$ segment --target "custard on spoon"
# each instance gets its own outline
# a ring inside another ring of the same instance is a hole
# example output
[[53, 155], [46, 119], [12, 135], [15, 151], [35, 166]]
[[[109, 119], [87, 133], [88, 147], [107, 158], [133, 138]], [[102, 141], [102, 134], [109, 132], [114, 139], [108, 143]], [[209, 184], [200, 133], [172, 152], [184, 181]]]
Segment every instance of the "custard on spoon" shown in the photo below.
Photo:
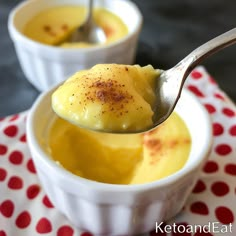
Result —
[[108, 132], [122, 133], [129, 132], [136, 132], [150, 128], [153, 124], [152, 118], [154, 114], [154, 110], [156, 106], [156, 98], [155, 91], [157, 78], [160, 72], [151, 66], [142, 67], [137, 65], [132, 66], [128, 65], [108, 64], [98, 64], [90, 69], [81, 71], [75, 74], [70, 78], [53, 93], [52, 98], [52, 107], [57, 114], [64, 119], [79, 126], [89, 129]]

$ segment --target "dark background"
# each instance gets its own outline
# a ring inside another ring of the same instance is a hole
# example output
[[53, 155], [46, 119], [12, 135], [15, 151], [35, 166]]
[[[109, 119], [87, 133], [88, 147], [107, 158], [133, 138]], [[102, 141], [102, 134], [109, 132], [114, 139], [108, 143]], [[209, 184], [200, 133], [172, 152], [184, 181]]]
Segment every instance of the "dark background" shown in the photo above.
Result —
[[[156, 68], [167, 69], [173, 66], [184, 57], [199, 45], [220, 34], [235, 27], [236, 17], [236, 0], [133, 0], [139, 7], [144, 17], [143, 27], [139, 41], [136, 62], [141, 65], [151, 64]], [[8, 34], [7, 23], [8, 15], [10, 11], [20, 0], [1, 0], [0, 3], [0, 117], [16, 113], [30, 108], [33, 102], [39, 93], [26, 79], [20, 67], [11, 41]], [[236, 80], [235, 76], [236, 72], [236, 45], [225, 49], [212, 57], [206, 60], [203, 64], [211, 75], [214, 77], [220, 86], [235, 103], [236, 101]]]

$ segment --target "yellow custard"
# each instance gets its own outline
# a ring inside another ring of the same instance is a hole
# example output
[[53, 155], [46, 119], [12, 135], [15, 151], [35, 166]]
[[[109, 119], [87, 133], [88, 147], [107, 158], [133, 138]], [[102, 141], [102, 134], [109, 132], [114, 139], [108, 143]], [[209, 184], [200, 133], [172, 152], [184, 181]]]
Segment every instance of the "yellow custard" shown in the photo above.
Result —
[[168, 119], [156, 129], [142, 134], [116, 134], [102, 133], [90, 131], [80, 128], [58, 117], [51, 127], [48, 140], [49, 146], [48, 151], [52, 158], [66, 169], [74, 174], [88, 179], [106, 183], [119, 184], [138, 184], [150, 182], [166, 177], [174, 173], [183, 167], [187, 160], [189, 155], [191, 144], [191, 138], [188, 130], [184, 122], [175, 112]]
[[[89, 47], [93, 45], [84, 42], [78, 43], [62, 43], [69, 35], [72, 31], [82, 24], [86, 16], [86, 8], [81, 6], [66, 6], [59, 6], [47, 9], [41, 12], [32, 18], [26, 25], [23, 32], [26, 36], [34, 40], [44, 44], [53, 45], [59, 45], [65, 47]], [[103, 8], [95, 8], [93, 14], [95, 22], [103, 29], [107, 37], [106, 44], [111, 43], [120, 39], [128, 34], [128, 28], [124, 23], [118, 16], [107, 10]]]
[[148, 128], [153, 125], [152, 117], [154, 113], [153, 109], [155, 108], [156, 100], [155, 91], [157, 78], [159, 75], [159, 71], [155, 70], [151, 65], [143, 67], [137, 65], [99, 64], [88, 70], [81, 71], [75, 74], [70, 78], [53, 93], [52, 98], [52, 106], [55, 112], [61, 117], [71, 122], [80, 126], [97, 130], [109, 130], [117, 132], [122, 132], [138, 130], [142, 130]]

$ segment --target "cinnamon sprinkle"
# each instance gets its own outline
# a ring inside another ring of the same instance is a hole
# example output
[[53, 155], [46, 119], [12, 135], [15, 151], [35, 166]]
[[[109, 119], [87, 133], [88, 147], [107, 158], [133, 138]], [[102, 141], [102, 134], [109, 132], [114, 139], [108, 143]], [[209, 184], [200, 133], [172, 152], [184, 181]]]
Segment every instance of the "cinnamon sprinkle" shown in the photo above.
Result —
[[149, 139], [144, 141], [144, 145], [145, 145], [149, 148], [157, 152], [158, 151], [162, 148], [163, 145], [162, 144], [160, 140], [158, 139]]
[[51, 29], [50, 25], [44, 25], [43, 28], [44, 31], [47, 32], [51, 31]]
[[67, 31], [68, 29], [68, 25], [67, 24], [63, 24], [61, 27], [61, 28], [63, 31]]
[[88, 85], [89, 90], [87, 90], [85, 94], [84, 94], [87, 100], [88, 101], [93, 102], [97, 99], [104, 107], [102, 113], [106, 111], [117, 111], [116, 114], [117, 116], [121, 116], [129, 111], [125, 108], [125, 104], [128, 104], [129, 102], [134, 100], [133, 97], [128, 91], [125, 87], [125, 84], [122, 84], [117, 81], [118, 80], [110, 79], [103, 81], [102, 78], [98, 77], [94, 82], [91, 82], [89, 86]]
[[51, 36], [53, 37], [57, 36], [56, 35], [55, 31], [54, 33], [50, 25], [44, 25], [43, 28], [44, 31]]

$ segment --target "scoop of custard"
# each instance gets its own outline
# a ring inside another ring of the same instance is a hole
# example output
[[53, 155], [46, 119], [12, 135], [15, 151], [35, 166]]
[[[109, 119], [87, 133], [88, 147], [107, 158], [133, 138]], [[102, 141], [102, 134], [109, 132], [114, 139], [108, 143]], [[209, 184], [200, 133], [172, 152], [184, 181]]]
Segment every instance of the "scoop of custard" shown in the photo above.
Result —
[[137, 65], [133, 66], [113, 64], [99, 64], [88, 70], [84, 70], [77, 73], [70, 78], [52, 94], [52, 106], [55, 112], [61, 117], [77, 125], [91, 129], [98, 130], [107, 130], [120, 132], [146, 129], [152, 125], [153, 109], [156, 103], [155, 90], [155, 82], [159, 73], [151, 66], [141, 67]]

